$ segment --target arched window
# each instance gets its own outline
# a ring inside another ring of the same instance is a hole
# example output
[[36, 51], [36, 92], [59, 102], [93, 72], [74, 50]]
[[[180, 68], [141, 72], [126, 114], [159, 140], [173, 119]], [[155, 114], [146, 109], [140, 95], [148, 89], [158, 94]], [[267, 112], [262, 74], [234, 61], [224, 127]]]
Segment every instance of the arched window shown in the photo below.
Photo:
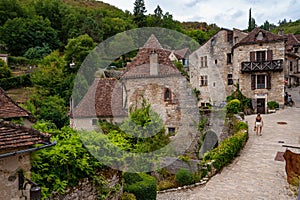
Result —
[[169, 88], [165, 88], [164, 96], [164, 100], [166, 101], [170, 101], [172, 98], [171, 94], [171, 90]]

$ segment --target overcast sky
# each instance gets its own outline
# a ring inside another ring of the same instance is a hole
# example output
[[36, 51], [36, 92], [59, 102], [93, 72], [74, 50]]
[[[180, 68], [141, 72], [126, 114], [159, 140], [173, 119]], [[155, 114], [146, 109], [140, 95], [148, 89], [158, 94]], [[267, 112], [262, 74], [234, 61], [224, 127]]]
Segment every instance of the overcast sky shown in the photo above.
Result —
[[[213, 23], [217, 24], [219, 27], [231, 29], [233, 28], [246, 29], [248, 25], [248, 17], [249, 9], [252, 8], [252, 16], [256, 21], [256, 25], [262, 25], [266, 20], [276, 25], [281, 20], [285, 19], [294, 21], [300, 18], [300, 0], [165, 0], [161, 1], [157, 0], [145, 0], [146, 8], [149, 14], [153, 14], [155, 9], [158, 5], [162, 8], [163, 12], [168, 12], [172, 14], [174, 19], [180, 21], [191, 21], [206, 22], [210, 24]], [[129, 10], [132, 14], [135, 0], [101, 0], [104, 2], [115, 6], [123, 10]]]

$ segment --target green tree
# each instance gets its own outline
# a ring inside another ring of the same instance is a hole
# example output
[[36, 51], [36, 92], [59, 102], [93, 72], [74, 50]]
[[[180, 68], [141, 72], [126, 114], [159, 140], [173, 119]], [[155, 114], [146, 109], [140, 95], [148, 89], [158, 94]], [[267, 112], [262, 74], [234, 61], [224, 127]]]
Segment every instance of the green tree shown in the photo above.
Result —
[[39, 65], [35, 72], [31, 74], [31, 80], [34, 86], [37, 90], [37, 94], [41, 96], [42, 97], [49, 96], [58, 95], [61, 97], [65, 96], [64, 95], [61, 91], [62, 87], [63, 88], [62, 84], [63, 84], [66, 77], [63, 71], [65, 64], [64, 58], [60, 56], [58, 51], [54, 51], [54, 52], [47, 56], [41, 60]]
[[11, 77], [12, 72], [11, 71], [9, 67], [7, 66], [6, 62], [1, 59], [0, 60], [0, 79], [3, 78], [7, 78]]
[[[91, 50], [95, 48], [96, 44], [91, 37], [86, 34], [82, 35], [81, 35], [78, 37], [73, 39], [69, 39], [67, 46], [65, 47], [64, 56], [65, 60], [67, 64], [67, 71], [70, 71], [77, 72], [77, 71], [86, 57], [90, 52]], [[76, 64], [74, 66], [70, 66], [71, 62], [72, 63]]]
[[151, 105], [147, 103], [144, 98], [142, 103], [141, 108], [135, 108], [130, 114], [128, 118], [126, 118], [120, 127], [125, 134], [129, 136], [127, 141], [132, 145], [133, 149], [130, 151], [137, 152], [141, 152], [143, 153], [148, 152], [152, 152], [161, 148], [168, 144], [169, 138], [165, 133], [165, 128], [163, 122], [158, 113], [154, 112], [151, 108]]
[[100, 163], [86, 150], [81, 141], [77, 132], [68, 127], [64, 127], [60, 130], [56, 129], [51, 123], [43, 122], [39, 122], [34, 125], [34, 128], [40, 131], [50, 133], [52, 136], [52, 141], [56, 140], [57, 144], [53, 147], [34, 152], [33, 156], [31, 158], [31, 171], [32, 179], [42, 187], [43, 198], [49, 197], [52, 191], [54, 191], [63, 194], [68, 186], [75, 186], [83, 178], [90, 178], [96, 182], [97, 181], [99, 187], [103, 188], [102, 193], [103, 194], [110, 191], [105, 190], [107, 183], [103, 177], [96, 173], [105, 167]]
[[63, 126], [67, 126], [69, 121], [67, 114], [67, 110], [65, 106], [65, 100], [57, 96], [49, 96], [45, 98], [43, 98], [38, 102], [39, 106], [38, 104], [39, 109], [37, 109], [36, 113], [39, 120], [44, 120], [49, 121], [55, 124], [58, 128], [62, 128]]
[[134, 14], [134, 20], [138, 26], [139, 27], [144, 27], [146, 24], [146, 18], [145, 14], [147, 11], [145, 5], [144, 0], [135, 0], [134, 5], [133, 16]]
[[248, 32], [251, 32], [256, 26], [255, 20], [252, 16], [251, 12], [251, 8], [250, 7], [249, 14], [248, 28]]
[[19, 18], [9, 19], [0, 30], [0, 36], [5, 44], [10, 54], [19, 56], [24, 54], [29, 48], [40, 47], [44, 44], [48, 45], [51, 50], [57, 49], [60, 43], [57, 37], [57, 32], [51, 27], [51, 23], [48, 19], [44, 19], [41, 17], [36, 16], [30, 19], [24, 18]]
[[0, 3], [0, 26], [4, 25], [7, 20], [9, 19], [13, 19], [19, 17], [25, 17], [26, 14], [19, 1], [17, 0], [1, 0]]

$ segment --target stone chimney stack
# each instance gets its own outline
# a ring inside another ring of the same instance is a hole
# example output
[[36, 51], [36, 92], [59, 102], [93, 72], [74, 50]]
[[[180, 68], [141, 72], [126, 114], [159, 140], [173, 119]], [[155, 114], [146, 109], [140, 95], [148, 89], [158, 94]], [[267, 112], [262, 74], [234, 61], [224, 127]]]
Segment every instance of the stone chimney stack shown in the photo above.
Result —
[[150, 62], [150, 75], [151, 75], [155, 76], [159, 74], [159, 69], [158, 54], [154, 51], [152, 52], [151, 53], [149, 58]]

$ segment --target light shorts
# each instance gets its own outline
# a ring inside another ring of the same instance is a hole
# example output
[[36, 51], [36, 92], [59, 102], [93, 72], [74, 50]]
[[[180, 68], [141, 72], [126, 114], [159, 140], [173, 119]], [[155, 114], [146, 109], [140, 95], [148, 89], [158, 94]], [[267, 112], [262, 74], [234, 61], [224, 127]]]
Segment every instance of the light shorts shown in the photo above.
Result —
[[262, 126], [262, 123], [260, 122], [256, 122], [256, 127], [258, 128]]

